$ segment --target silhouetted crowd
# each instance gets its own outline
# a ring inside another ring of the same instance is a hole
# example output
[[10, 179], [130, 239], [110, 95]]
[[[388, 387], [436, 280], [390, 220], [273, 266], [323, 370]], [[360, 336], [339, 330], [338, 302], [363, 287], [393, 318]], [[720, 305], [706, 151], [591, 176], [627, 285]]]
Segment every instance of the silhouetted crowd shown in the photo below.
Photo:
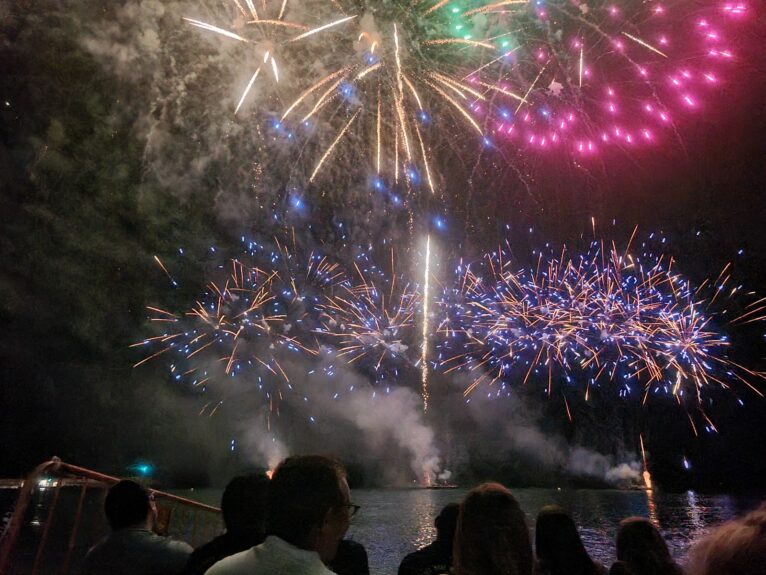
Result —
[[[319, 455], [290, 456], [277, 466], [270, 481], [263, 473], [236, 477], [227, 486], [220, 501], [226, 532], [194, 550], [185, 543], [156, 535], [152, 530], [157, 511], [151, 493], [134, 481], [120, 481], [109, 490], [103, 507], [112, 532], [89, 551], [81, 571], [83, 575], [107, 574], [120, 575], [369, 575], [367, 555], [363, 545], [343, 538], [360, 507], [352, 502], [345, 469], [338, 461]], [[435, 519], [436, 541], [402, 558], [398, 575], [683, 575], [766, 575], [766, 504], [742, 518], [721, 525], [691, 547], [685, 570], [675, 563], [658, 529], [647, 518], [635, 517], [621, 521], [616, 538], [616, 561], [609, 569], [590, 558], [572, 518], [559, 506], [544, 507], [537, 516], [533, 548], [523, 510], [510, 491], [498, 483], [485, 483], [471, 490], [460, 503], [449, 503]]]

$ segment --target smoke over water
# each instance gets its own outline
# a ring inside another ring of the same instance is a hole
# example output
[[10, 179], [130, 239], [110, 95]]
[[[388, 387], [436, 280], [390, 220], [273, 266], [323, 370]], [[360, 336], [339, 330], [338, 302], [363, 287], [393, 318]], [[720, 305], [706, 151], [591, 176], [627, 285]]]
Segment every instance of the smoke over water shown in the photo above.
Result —
[[[351, 461], [372, 474], [383, 474], [376, 482], [396, 485], [429, 484], [446, 472], [442, 468], [434, 432], [424, 419], [420, 397], [413, 391], [404, 387], [392, 388], [388, 391], [372, 389], [370, 382], [342, 366], [324, 366], [327, 370], [315, 369], [307, 378], [305, 370], [287, 369], [296, 378], [306, 378], [300, 385], [301, 390], [312, 389], [309, 395], [284, 393], [278, 416], [274, 410], [269, 416], [269, 423], [262, 412], [254, 416], [233, 417], [240, 422], [241, 444], [246, 458], [253, 464], [272, 467], [289, 453], [314, 451], [334, 454], [346, 462]], [[247, 403], [226, 399], [228, 416]]]
[[485, 446], [483, 451], [500, 463], [503, 459], [521, 460], [543, 475], [539, 479], [549, 483], [553, 480], [582, 479], [617, 486], [624, 486], [640, 481], [641, 466], [636, 455], [616, 446], [612, 446], [612, 454], [606, 455], [585, 446], [568, 441], [558, 432], [544, 428], [543, 400], [535, 400], [511, 391], [502, 397], [495, 393], [483, 393], [477, 390], [466, 404], [462, 405], [476, 433], [471, 441]]
[[[536, 481], [548, 484], [575, 479], [602, 485], [626, 486], [640, 481], [641, 466], [634, 455], [626, 453], [619, 456], [605, 455], [583, 446], [571, 445], [561, 436], [542, 431], [534, 414], [537, 410], [515, 396], [493, 399], [477, 397], [467, 404], [452, 397], [437, 397], [426, 415], [416, 388], [371, 386], [366, 379], [344, 367], [325, 365], [326, 370], [314, 369], [301, 385], [302, 390], [311, 389], [310, 396], [299, 393], [283, 395], [278, 417], [274, 411], [267, 422], [263, 410], [253, 416], [245, 401], [226, 399], [228, 416], [242, 408], [250, 412], [232, 418], [240, 422], [238, 433], [243, 457], [251, 464], [271, 468], [290, 453], [317, 452], [333, 454], [352, 467], [361, 469], [367, 484], [392, 486], [425, 485], [495, 478], [508, 463], [536, 470]], [[482, 460], [485, 471], [476, 471], [477, 460]], [[301, 373], [294, 364], [291, 373]], [[511, 473], [508, 480], [518, 476]]]

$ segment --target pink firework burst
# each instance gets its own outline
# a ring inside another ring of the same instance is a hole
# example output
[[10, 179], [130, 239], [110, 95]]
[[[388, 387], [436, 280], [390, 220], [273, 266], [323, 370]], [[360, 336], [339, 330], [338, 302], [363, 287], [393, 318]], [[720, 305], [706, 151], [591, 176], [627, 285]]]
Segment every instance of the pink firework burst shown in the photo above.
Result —
[[488, 34], [501, 42], [504, 58], [468, 76], [469, 83], [485, 85], [488, 75], [494, 74], [494, 87], [523, 95], [524, 99], [510, 108], [478, 102], [473, 107], [474, 115], [485, 115], [486, 128], [499, 142], [509, 141], [528, 150], [565, 149], [581, 156], [594, 155], [608, 147], [639, 148], [673, 137], [677, 123], [691, 115], [709, 113], [704, 101], [718, 86], [736, 55], [732, 46], [738, 24], [748, 17], [748, 4], [734, 0], [695, 1], [571, 0], [507, 0], [465, 10], [463, 15], [467, 22], [482, 17]]

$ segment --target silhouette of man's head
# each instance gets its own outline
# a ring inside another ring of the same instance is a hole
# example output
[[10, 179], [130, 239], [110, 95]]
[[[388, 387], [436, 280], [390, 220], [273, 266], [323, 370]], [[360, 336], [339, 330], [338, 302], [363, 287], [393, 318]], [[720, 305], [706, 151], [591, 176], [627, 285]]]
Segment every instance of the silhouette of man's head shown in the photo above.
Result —
[[253, 473], [234, 477], [227, 485], [222, 496], [221, 507], [223, 518], [227, 531], [234, 532], [252, 531], [259, 533], [264, 533], [269, 479], [264, 473], [257, 474]]
[[116, 530], [143, 525], [147, 522], [153, 511], [152, 498], [150, 494], [143, 486], [132, 480], [122, 480], [110, 488], [105, 499], [104, 508], [108, 522], [112, 530]]
[[268, 532], [298, 547], [317, 551], [324, 561], [330, 561], [336, 554], [338, 544], [348, 528], [353, 508], [344, 468], [338, 461], [319, 455], [291, 456], [277, 466], [271, 480], [269, 490], [267, 524]]

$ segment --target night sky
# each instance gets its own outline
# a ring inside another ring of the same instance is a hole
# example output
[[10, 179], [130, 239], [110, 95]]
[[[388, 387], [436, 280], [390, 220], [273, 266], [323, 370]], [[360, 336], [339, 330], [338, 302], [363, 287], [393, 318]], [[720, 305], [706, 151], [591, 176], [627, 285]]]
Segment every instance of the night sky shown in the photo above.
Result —
[[[717, 89], [707, 94], [701, 107], [677, 121], [678, 137], [647, 148], [612, 150], [586, 162], [562, 152], [534, 156], [508, 143], [482, 149], [465, 134], [446, 133], [433, 165], [442, 192], [408, 198], [408, 210], [373, 192], [350, 147], [341, 153], [331, 176], [311, 186], [306, 183], [310, 168], [255, 115], [231, 121], [232, 95], [227, 58], [237, 59], [180, 22], [181, 13], [209, 14], [203, 3], [149, 0], [111, 1], [0, 0], [0, 476], [23, 474], [49, 455], [116, 474], [143, 459], [155, 464], [162, 479], [175, 484], [216, 481], [257, 460], [228, 449], [244, 428], [263, 424], [253, 411], [224, 411], [217, 417], [197, 416], [207, 397], [175, 384], [161, 360], [133, 369], [143, 355], [129, 346], [148, 335], [147, 304], [182, 310], [193, 305], [215, 263], [209, 246], [234, 253], [242, 235], [267, 242], [295, 227], [304, 241], [340, 253], [357, 244], [393, 245], [401, 262], [413, 258], [425, 231], [432, 231], [445, 261], [476, 257], [508, 237], [522, 255], [546, 242], [581, 247], [592, 235], [592, 217], [603, 235], [624, 245], [635, 225], [645, 234], [661, 230], [668, 238], [667, 251], [692, 282], [702, 282], [732, 260], [734, 281], [759, 294], [766, 294], [766, 161], [766, 65], [762, 52], [766, 34], [766, 10], [754, 1], [733, 42], [737, 55]], [[745, 407], [734, 410], [726, 400], [713, 410], [721, 433], [694, 438], [674, 405], [613, 406], [611, 415], [627, 438], [639, 428], [646, 432], [654, 475], [671, 488], [758, 489], [766, 479], [766, 401], [750, 393]], [[731, 333], [735, 358], [752, 369], [766, 369], [762, 324]], [[481, 460], [480, 449], [460, 465], [466, 480], [502, 474], [511, 481], [530, 482], [537, 463], [497, 468]], [[533, 409], [540, 429], [570, 441], [585, 442], [588, 435], [560, 420], [559, 411], [543, 403]], [[302, 423], [284, 433], [295, 446], [313, 446], [301, 439]], [[354, 434], [350, 420], [318, 435]], [[463, 415], [454, 414], [432, 423], [436, 429], [460, 423]], [[154, 260], [158, 255], [179, 285], [174, 288]], [[361, 478], [374, 475], [375, 467], [358, 460]], [[684, 472], [679, 463], [683, 454], [694, 461], [693, 472]], [[444, 406], [461, 406], [445, 393]], [[341, 454], [358, 447], [339, 442]]]

